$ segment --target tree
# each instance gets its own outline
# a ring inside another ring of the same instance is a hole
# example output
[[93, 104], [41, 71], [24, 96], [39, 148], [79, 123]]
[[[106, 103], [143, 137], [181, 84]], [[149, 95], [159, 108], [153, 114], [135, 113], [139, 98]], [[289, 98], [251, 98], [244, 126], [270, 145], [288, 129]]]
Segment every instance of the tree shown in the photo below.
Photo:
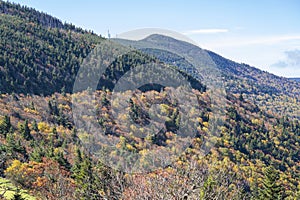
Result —
[[41, 148], [35, 144], [35, 145], [32, 152], [31, 152], [30, 156], [30, 160], [33, 161], [37, 162], [41, 162], [43, 157], [45, 154], [42, 149], [43, 148]]
[[35, 132], [39, 132], [38, 126], [36, 120], [33, 120], [32, 125], [32, 130], [37, 131]]
[[77, 157], [74, 165], [72, 168], [72, 172], [73, 172], [72, 176], [75, 180], [77, 187], [76, 194], [77, 192], [78, 198], [79, 199], [89, 199], [93, 200], [94, 199], [98, 199], [98, 191], [96, 182], [95, 177], [96, 176], [93, 172], [93, 164], [91, 159], [87, 156], [82, 157], [81, 153], [78, 149], [77, 153]]
[[70, 176], [70, 172], [63, 167], [61, 167], [59, 163], [56, 161], [52, 159], [48, 158], [43, 158], [43, 160], [41, 164], [40, 173], [38, 169], [37, 171], [37, 176], [38, 175], [33, 183], [32, 183], [34, 191], [36, 191], [38, 195], [39, 196], [49, 200], [66, 199], [75, 199], [74, 194], [74, 186], [73, 181]]
[[243, 95], [244, 94], [240, 93], [239, 98], [240, 101], [244, 101]]
[[280, 185], [278, 183], [279, 178], [279, 174], [277, 170], [272, 166], [268, 166], [264, 171], [264, 178], [262, 184], [262, 186], [259, 191], [260, 195], [260, 199], [265, 200], [273, 200], [282, 199], [282, 189]]
[[76, 178], [76, 177], [78, 174], [81, 168], [81, 164], [83, 160], [82, 155], [82, 154], [79, 148], [77, 148], [76, 151], [76, 155], [74, 163], [71, 169], [72, 174], [72, 178]]
[[107, 95], [105, 90], [103, 88], [101, 95], [101, 102], [103, 106], [105, 106], [109, 105], [109, 100], [107, 99]]
[[13, 157], [16, 157], [16, 153], [20, 153], [24, 155], [26, 154], [26, 150], [25, 149], [22, 145], [20, 141], [21, 140], [16, 140], [15, 135], [16, 134], [11, 133], [7, 135], [6, 140], [7, 144], [7, 148], [6, 148], [8, 153]]
[[3, 134], [6, 138], [7, 133], [9, 133], [9, 132], [12, 127], [10, 120], [10, 117], [6, 116], [4, 116], [3, 119], [0, 119], [0, 134]]
[[249, 191], [245, 190], [246, 186], [240, 179], [238, 174], [231, 171], [233, 166], [229, 167], [223, 165], [216, 168], [210, 168], [207, 164], [195, 162], [186, 163], [182, 163], [164, 170], [158, 170], [149, 176], [139, 175], [133, 175], [128, 177], [128, 185], [124, 194], [124, 199], [152, 199], [156, 200], [163, 199], [183, 199], [181, 200], [190, 199], [238, 199], [240, 200], [249, 199]]
[[19, 125], [19, 129], [22, 136], [25, 140], [31, 140], [33, 138], [30, 132], [29, 125], [28, 127], [28, 122], [29, 121], [25, 120], [24, 123]]

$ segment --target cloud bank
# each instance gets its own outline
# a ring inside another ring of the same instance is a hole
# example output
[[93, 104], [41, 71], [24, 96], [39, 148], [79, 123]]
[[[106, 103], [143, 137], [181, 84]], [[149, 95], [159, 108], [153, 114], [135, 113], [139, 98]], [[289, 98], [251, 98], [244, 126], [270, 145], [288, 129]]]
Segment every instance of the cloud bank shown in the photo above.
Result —
[[196, 30], [190, 30], [183, 33], [185, 35], [190, 35], [205, 34], [210, 34], [221, 33], [225, 33], [230, 31], [227, 29], [198, 29]]
[[300, 68], [300, 50], [296, 49], [298, 50], [286, 51], [284, 53], [286, 58], [283, 60], [281, 60], [271, 65], [272, 67], [283, 68]]
[[288, 77], [300, 77], [300, 50], [298, 49], [290, 51], [285, 51], [285, 58], [275, 63], [270, 66], [272, 70], [278, 71], [279, 73], [284, 74]]

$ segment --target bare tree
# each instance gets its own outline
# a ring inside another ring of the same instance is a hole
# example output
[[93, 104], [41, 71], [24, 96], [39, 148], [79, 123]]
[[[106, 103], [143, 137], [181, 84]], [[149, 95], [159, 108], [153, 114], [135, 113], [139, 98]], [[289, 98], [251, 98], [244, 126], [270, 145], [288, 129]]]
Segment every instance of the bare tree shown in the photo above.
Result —
[[177, 166], [173, 168], [162, 170], [151, 174], [143, 175], [134, 175], [128, 180], [130, 184], [128, 188], [124, 193], [124, 199], [136, 199], [140, 200], [149, 199], [171, 199], [175, 200], [194, 199], [212, 199], [216, 200], [231, 199], [248, 199], [249, 197], [244, 192], [244, 187], [235, 174], [230, 172], [229, 168], [217, 169], [211, 169], [206, 165], [192, 162], [187, 166]]

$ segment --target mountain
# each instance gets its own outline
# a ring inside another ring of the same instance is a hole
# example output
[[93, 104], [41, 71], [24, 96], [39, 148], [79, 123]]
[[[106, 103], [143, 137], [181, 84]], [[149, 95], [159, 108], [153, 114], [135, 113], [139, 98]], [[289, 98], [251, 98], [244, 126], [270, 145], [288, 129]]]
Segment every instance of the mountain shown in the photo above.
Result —
[[41, 12], [38, 11], [33, 8], [30, 8], [26, 6], [22, 6], [18, 4], [11, 3], [1, 0], [0, 3], [0, 14], [3, 14], [12, 16], [24, 19], [25, 20], [32, 23], [37, 24], [45, 28], [55, 28], [69, 30], [74, 31], [80, 33], [85, 33], [88, 32], [84, 30], [71, 24], [65, 23], [64, 23], [60, 20], [48, 14]]
[[[85, 31], [79, 28], [70, 28], [71, 25], [61, 23], [61, 21], [48, 15], [38, 12], [33, 9], [22, 7], [18, 5], [1, 2], [1, 9], [4, 14], [0, 14], [0, 19], [1, 23], [0, 28], [2, 30], [0, 34], [1, 38], [0, 45], [0, 74], [1, 80], [0, 93], [8, 93], [49, 95], [58, 92], [64, 92], [71, 93], [76, 76], [84, 58], [98, 45], [105, 40], [101, 37], [96, 35], [91, 32]], [[97, 88], [100, 89], [104, 86], [109, 88], [112, 83], [102, 80]], [[140, 57], [141, 62], [145, 62], [150, 59], [145, 55], [133, 54], [133, 56]]]
[[291, 80], [295, 81], [300, 82], [300, 78], [288, 78]]
[[[33, 9], [1, 1], [0, 28], [0, 172], [0, 199], [11, 199], [13, 194], [32, 199], [132, 199], [264, 199], [299, 199], [300, 171], [300, 127], [299, 120], [292, 114], [298, 107], [299, 84], [295, 82], [262, 71], [244, 64], [239, 64], [191, 44], [161, 35], [153, 35], [140, 41], [117, 40], [116, 46], [111, 46], [113, 42], [87, 31], [62, 23], [57, 19]], [[168, 72], [176, 71], [168, 76], [172, 81], [176, 74], [182, 75], [193, 87], [190, 91], [177, 94], [184, 102], [198, 102], [191, 105], [187, 103], [180, 108], [180, 99], [173, 99], [169, 92], [172, 88], [172, 83], [167, 86], [148, 84], [132, 89], [124, 86], [136, 84], [136, 78], [164, 78], [164, 72], [156, 70], [155, 65], [160, 65]], [[100, 77], [95, 92], [88, 87], [83, 87], [73, 92], [73, 87], [76, 75], [81, 78], [87, 86], [100, 71], [95, 62], [105, 54], [115, 53], [124, 48], [126, 53], [112, 60], [110, 65]], [[203, 76], [209, 76], [195, 63], [216, 65], [217, 80], [211, 80], [216, 83], [223, 82], [226, 93], [223, 98], [212, 100]], [[172, 163], [165, 165], [167, 158], [163, 155], [176, 153], [185, 147], [184, 151], [176, 155]], [[143, 174], [128, 170], [128, 164], [134, 164], [135, 169], [144, 168]], [[81, 74], [81, 64], [91, 64], [87, 74]], [[140, 70], [145, 73], [137, 77], [132, 72], [139, 66], [147, 66]], [[126, 89], [112, 92], [113, 87], [118, 83]], [[195, 56], [196, 60], [187, 59], [186, 54]], [[204, 157], [203, 153], [205, 149], [211, 149]], [[153, 163], [161, 166], [153, 170]], [[179, 145], [189, 140], [188, 146]], [[158, 132], [148, 131], [158, 127]], [[131, 48], [120, 47], [120, 43]], [[98, 129], [93, 129], [93, 125], [97, 125]], [[195, 128], [189, 123], [194, 122]]]
[[0, 19], [1, 23], [0, 28], [0, 76], [1, 82], [0, 89], [1, 93], [8, 93], [41, 94], [48, 95], [57, 92], [63, 91], [68, 92], [72, 92], [73, 83], [81, 61], [102, 38], [94, 34], [72, 26], [68, 24], [62, 24], [61, 21], [43, 13], [40, 13], [32, 9], [13, 4], [0, 1]]
[[[293, 117], [299, 117], [300, 84], [283, 77], [279, 77], [270, 73], [258, 69], [245, 64], [240, 64], [225, 58], [211, 51], [205, 50], [199, 47], [189, 43], [171, 38], [167, 36], [154, 34], [149, 36], [146, 38], [139, 41], [133, 41], [120, 39], [116, 39], [117, 42], [127, 46], [131, 46], [157, 58], [162, 61], [171, 65], [175, 65], [189, 73], [194, 70], [191, 68], [198, 68], [194, 66], [186, 59], [189, 55], [185, 58], [173, 52], [191, 52], [193, 56], [204, 57], [205, 61], [216, 67], [220, 72], [222, 77], [220, 77], [224, 82], [224, 86], [227, 92], [242, 96], [256, 104], [263, 109], [269, 110], [280, 116], [285, 115]], [[198, 73], [194, 73], [195, 78], [199, 78]], [[268, 100], [273, 102], [271, 104], [267, 104]], [[181, 49], [184, 51], [177, 51]]]

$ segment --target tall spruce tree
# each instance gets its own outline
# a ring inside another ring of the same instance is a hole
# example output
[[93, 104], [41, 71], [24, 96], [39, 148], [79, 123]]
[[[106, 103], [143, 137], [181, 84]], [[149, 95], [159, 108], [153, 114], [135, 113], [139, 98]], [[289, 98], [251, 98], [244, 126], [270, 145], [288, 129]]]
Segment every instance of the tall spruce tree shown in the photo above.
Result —
[[0, 134], [3, 134], [6, 138], [7, 132], [8, 134], [11, 129], [12, 127], [10, 120], [11, 119], [7, 116], [4, 116], [3, 119], [0, 119]]
[[29, 127], [28, 125], [28, 121], [26, 120], [25, 119], [24, 123], [19, 125], [19, 129], [22, 136], [25, 140], [31, 140], [33, 138], [30, 132], [31, 132]]
[[259, 194], [260, 199], [265, 200], [278, 200], [283, 198], [283, 193], [282, 188], [278, 183], [279, 178], [279, 174], [277, 170], [272, 166], [268, 166], [264, 171], [264, 176], [262, 184], [262, 186], [259, 191], [260, 195]]

